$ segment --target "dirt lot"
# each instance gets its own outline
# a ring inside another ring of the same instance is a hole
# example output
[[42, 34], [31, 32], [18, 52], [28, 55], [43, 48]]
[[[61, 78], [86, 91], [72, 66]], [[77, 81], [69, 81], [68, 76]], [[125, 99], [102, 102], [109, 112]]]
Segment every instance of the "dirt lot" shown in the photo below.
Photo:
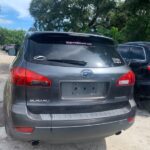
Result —
[[[105, 139], [107, 140], [101, 140], [89, 143], [77, 144], [57, 145], [51, 145], [48, 143], [42, 143], [38, 146], [36, 147], [32, 147], [30, 143], [21, 142], [13, 140], [6, 136], [4, 128], [5, 127], [0, 127], [0, 150], [20, 150], [18, 149], [25, 150], [35, 150], [33, 149], [42, 150], [150, 150], [150, 116], [147, 112], [138, 110], [136, 120], [134, 125], [129, 129], [118, 136], [112, 136]], [[4, 84], [8, 74], [8, 70], [10, 62], [14, 59], [14, 57], [10, 57], [5, 53], [1, 51], [0, 52], [0, 105], [1, 107], [2, 99], [2, 95]], [[2, 111], [0, 107], [0, 125], [2, 126]]]

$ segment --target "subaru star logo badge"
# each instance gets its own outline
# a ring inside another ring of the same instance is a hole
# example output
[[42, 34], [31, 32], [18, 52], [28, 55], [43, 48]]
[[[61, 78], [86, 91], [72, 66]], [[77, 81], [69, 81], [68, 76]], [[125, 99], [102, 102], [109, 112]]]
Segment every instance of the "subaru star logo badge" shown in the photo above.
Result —
[[82, 77], [87, 78], [91, 77], [93, 74], [93, 72], [92, 71], [87, 69], [88, 70], [83, 70], [81, 73]]

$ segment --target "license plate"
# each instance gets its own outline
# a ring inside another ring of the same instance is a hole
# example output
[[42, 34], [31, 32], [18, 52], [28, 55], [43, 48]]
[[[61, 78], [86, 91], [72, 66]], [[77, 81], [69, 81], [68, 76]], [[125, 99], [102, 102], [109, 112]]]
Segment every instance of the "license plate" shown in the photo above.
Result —
[[61, 88], [62, 98], [73, 99], [83, 99], [100, 98], [104, 98], [106, 95], [108, 87], [108, 84], [103, 82], [65, 82], [61, 83]]

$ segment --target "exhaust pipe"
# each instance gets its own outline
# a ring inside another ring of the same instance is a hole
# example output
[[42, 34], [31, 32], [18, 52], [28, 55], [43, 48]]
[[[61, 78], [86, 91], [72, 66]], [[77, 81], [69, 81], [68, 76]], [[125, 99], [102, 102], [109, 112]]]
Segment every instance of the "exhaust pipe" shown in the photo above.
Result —
[[38, 146], [40, 142], [41, 141], [33, 141], [31, 142], [32, 146]]
[[119, 132], [115, 133], [115, 135], [119, 135], [123, 132], [121, 131], [117, 131]]

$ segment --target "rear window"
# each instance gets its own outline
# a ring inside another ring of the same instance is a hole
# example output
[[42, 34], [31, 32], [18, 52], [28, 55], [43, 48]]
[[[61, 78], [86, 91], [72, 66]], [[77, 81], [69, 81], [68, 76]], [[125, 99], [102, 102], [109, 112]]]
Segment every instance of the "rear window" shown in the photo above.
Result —
[[130, 59], [130, 55], [129, 48], [128, 46], [120, 46], [119, 45], [118, 50], [120, 54], [123, 58]]
[[146, 59], [145, 56], [144, 49], [141, 47], [131, 47], [130, 50], [131, 55], [131, 59], [141, 60], [145, 60]]
[[143, 48], [138, 46], [119, 46], [118, 49], [119, 52], [122, 57], [126, 59], [133, 60], [142, 60], [142, 61], [146, 59], [145, 52]]
[[85, 62], [85, 64], [82, 64], [82, 67], [96, 67], [94, 68], [101, 67], [109, 67], [120, 66], [124, 64], [124, 63], [120, 56], [116, 50], [114, 45], [113, 45], [103, 41], [104, 44], [102, 44], [102, 41], [94, 40], [89, 38], [81, 37], [49, 37], [47, 38], [41, 36], [34, 38], [30, 38], [29, 41], [27, 55], [28, 60], [34, 62], [34, 63], [47, 64], [61, 66], [72, 66], [76, 67], [76, 66], [80, 67], [80, 63], [68, 63], [68, 61], [59, 61], [62, 60], [71, 60], [79, 62]]

